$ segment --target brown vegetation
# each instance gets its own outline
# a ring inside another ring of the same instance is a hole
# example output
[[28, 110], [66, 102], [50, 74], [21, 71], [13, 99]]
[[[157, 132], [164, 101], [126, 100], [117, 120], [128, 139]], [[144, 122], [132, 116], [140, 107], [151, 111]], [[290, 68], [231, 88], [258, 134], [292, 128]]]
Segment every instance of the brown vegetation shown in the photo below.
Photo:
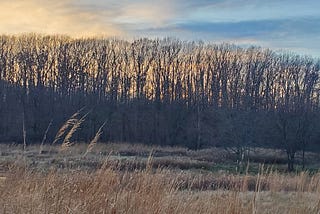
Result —
[[59, 173], [54, 169], [45, 174], [32, 172], [24, 168], [13, 167], [5, 179], [0, 179], [0, 205], [1, 213], [317, 213], [320, 209], [320, 188], [319, 181], [320, 175], [309, 176], [303, 173], [296, 176], [273, 174], [262, 174], [255, 177], [243, 176], [234, 176], [218, 177], [211, 182], [220, 182], [215, 191], [205, 190], [206, 185], [202, 180], [202, 176], [193, 177], [187, 173], [177, 173], [163, 169], [154, 171], [150, 168], [136, 171], [122, 171], [113, 166], [108, 166], [108, 162], [95, 172], [89, 173], [81, 171]]
[[[194, 165], [197, 159], [207, 159], [206, 164], [212, 166], [216, 163], [228, 163], [228, 158], [224, 152], [217, 150], [213, 151], [205, 150], [196, 152], [181, 148], [150, 147], [142, 145], [120, 144], [97, 144], [89, 154], [82, 156], [86, 151], [86, 145], [79, 144], [61, 154], [58, 146], [52, 148], [51, 154], [47, 153], [50, 149], [44, 146], [42, 154], [38, 153], [39, 146], [31, 146], [23, 153], [22, 147], [12, 146], [1, 146], [0, 165], [0, 213], [298, 213], [318, 213], [320, 209], [320, 174], [304, 172], [293, 174], [284, 174], [277, 171], [272, 166], [259, 165], [258, 171], [254, 173], [235, 174], [225, 170], [212, 171], [201, 166]], [[221, 155], [208, 161], [208, 157], [211, 153]], [[119, 154], [135, 154], [133, 158]], [[148, 153], [155, 155], [149, 157]], [[188, 166], [182, 171], [183, 166]], [[179, 163], [179, 157], [183, 160]], [[168, 167], [161, 160], [166, 162]]]

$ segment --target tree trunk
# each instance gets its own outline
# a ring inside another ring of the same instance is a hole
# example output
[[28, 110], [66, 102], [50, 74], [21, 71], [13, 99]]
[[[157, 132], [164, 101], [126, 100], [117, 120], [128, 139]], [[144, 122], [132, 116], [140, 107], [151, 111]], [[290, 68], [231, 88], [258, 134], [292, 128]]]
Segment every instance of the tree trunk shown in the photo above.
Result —
[[305, 148], [303, 148], [302, 151], [302, 168], [304, 171], [305, 167]]
[[201, 127], [200, 108], [198, 103], [197, 110], [197, 141], [196, 150], [199, 150], [201, 147]]
[[287, 152], [288, 170], [287, 168], [288, 172], [293, 172], [294, 170], [294, 164], [295, 156], [295, 152], [289, 151]]

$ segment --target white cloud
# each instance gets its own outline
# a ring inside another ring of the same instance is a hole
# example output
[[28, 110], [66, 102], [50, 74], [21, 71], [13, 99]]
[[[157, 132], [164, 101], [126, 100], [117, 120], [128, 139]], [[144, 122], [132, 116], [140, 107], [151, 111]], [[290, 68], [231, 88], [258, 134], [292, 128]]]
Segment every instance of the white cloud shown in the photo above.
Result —
[[[184, 39], [201, 39], [218, 42], [225, 41], [244, 45], [249, 44], [267, 46], [273, 48], [286, 48], [294, 50], [302, 50], [320, 54], [319, 45], [315, 45], [319, 38], [319, 25], [315, 24], [320, 18], [318, 10], [320, 3], [316, 0], [307, 0], [303, 1], [297, 0], [270, 0], [266, 1], [258, 0], [164, 0], [153, 1], [147, 0], [0, 0], [0, 33], [19, 33], [32, 32], [48, 34], [68, 34], [75, 37], [100, 35], [109, 36], [120, 36], [121, 38], [144, 37], [172, 36]], [[286, 24], [283, 20], [306, 20], [302, 22], [297, 22], [295, 26]], [[272, 25], [260, 25], [260, 21], [274, 21]], [[257, 25], [253, 26], [245, 23], [257, 21]], [[210, 24], [219, 24], [219, 26], [210, 26]], [[278, 20], [282, 20], [281, 25]]]
[[87, 10], [84, 8], [77, 6], [73, 0], [58, 0], [54, 1], [48, 0], [16, 0], [13, 2], [10, 0], [2, 0], [0, 4], [0, 33], [19, 33], [32, 32], [48, 34], [68, 34], [72, 36], [83, 36], [102, 35], [110, 36], [121, 35], [122, 31], [114, 24], [104, 20], [102, 12]]

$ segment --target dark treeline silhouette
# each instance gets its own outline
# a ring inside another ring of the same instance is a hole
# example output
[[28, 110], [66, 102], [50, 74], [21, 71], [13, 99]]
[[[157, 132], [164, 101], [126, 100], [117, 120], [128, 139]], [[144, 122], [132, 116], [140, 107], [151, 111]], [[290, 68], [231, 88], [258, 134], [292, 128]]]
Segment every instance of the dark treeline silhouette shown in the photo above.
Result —
[[288, 157], [288, 169], [292, 171], [296, 153], [317, 148], [319, 124], [316, 123], [319, 115], [319, 80], [320, 62], [312, 58], [289, 54], [279, 54], [272, 51], [258, 48], [242, 48], [226, 44], [218, 45], [199, 42], [185, 42], [171, 38], [161, 39], [139, 39], [132, 42], [114, 39], [73, 39], [63, 36], [43, 36], [42, 35], [0, 36], [0, 140], [4, 142], [23, 142], [23, 125], [24, 123], [27, 143], [40, 143], [49, 122], [53, 120], [47, 139], [52, 141], [60, 126], [76, 111], [85, 106], [84, 113], [91, 110], [80, 130], [73, 136], [74, 140], [89, 141], [107, 118], [107, 124], [101, 137], [101, 141], [119, 141], [166, 145], [181, 145], [196, 149], [206, 146], [222, 146], [235, 151], [240, 161], [244, 160], [252, 147], [259, 146], [285, 149]]

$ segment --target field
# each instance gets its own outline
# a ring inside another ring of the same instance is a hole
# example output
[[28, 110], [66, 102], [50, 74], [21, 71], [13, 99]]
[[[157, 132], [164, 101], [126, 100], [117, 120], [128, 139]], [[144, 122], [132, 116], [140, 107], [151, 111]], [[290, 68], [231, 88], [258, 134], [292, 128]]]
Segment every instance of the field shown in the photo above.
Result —
[[194, 151], [178, 147], [164, 147], [148, 146], [137, 144], [112, 143], [108, 144], [97, 144], [91, 152], [86, 155], [86, 144], [77, 144], [62, 152], [58, 146], [46, 146], [40, 150], [38, 145], [28, 146], [24, 151], [22, 145], [1, 144], [0, 149], [0, 213], [320, 213], [320, 173], [313, 169], [319, 167], [315, 164], [319, 162], [317, 154], [307, 153], [307, 160], [308, 166], [313, 171], [299, 171], [289, 174], [284, 172], [286, 167], [284, 154], [280, 151], [261, 149], [253, 151], [250, 162], [245, 164], [241, 170], [235, 163], [233, 155], [219, 148], [206, 149]]

